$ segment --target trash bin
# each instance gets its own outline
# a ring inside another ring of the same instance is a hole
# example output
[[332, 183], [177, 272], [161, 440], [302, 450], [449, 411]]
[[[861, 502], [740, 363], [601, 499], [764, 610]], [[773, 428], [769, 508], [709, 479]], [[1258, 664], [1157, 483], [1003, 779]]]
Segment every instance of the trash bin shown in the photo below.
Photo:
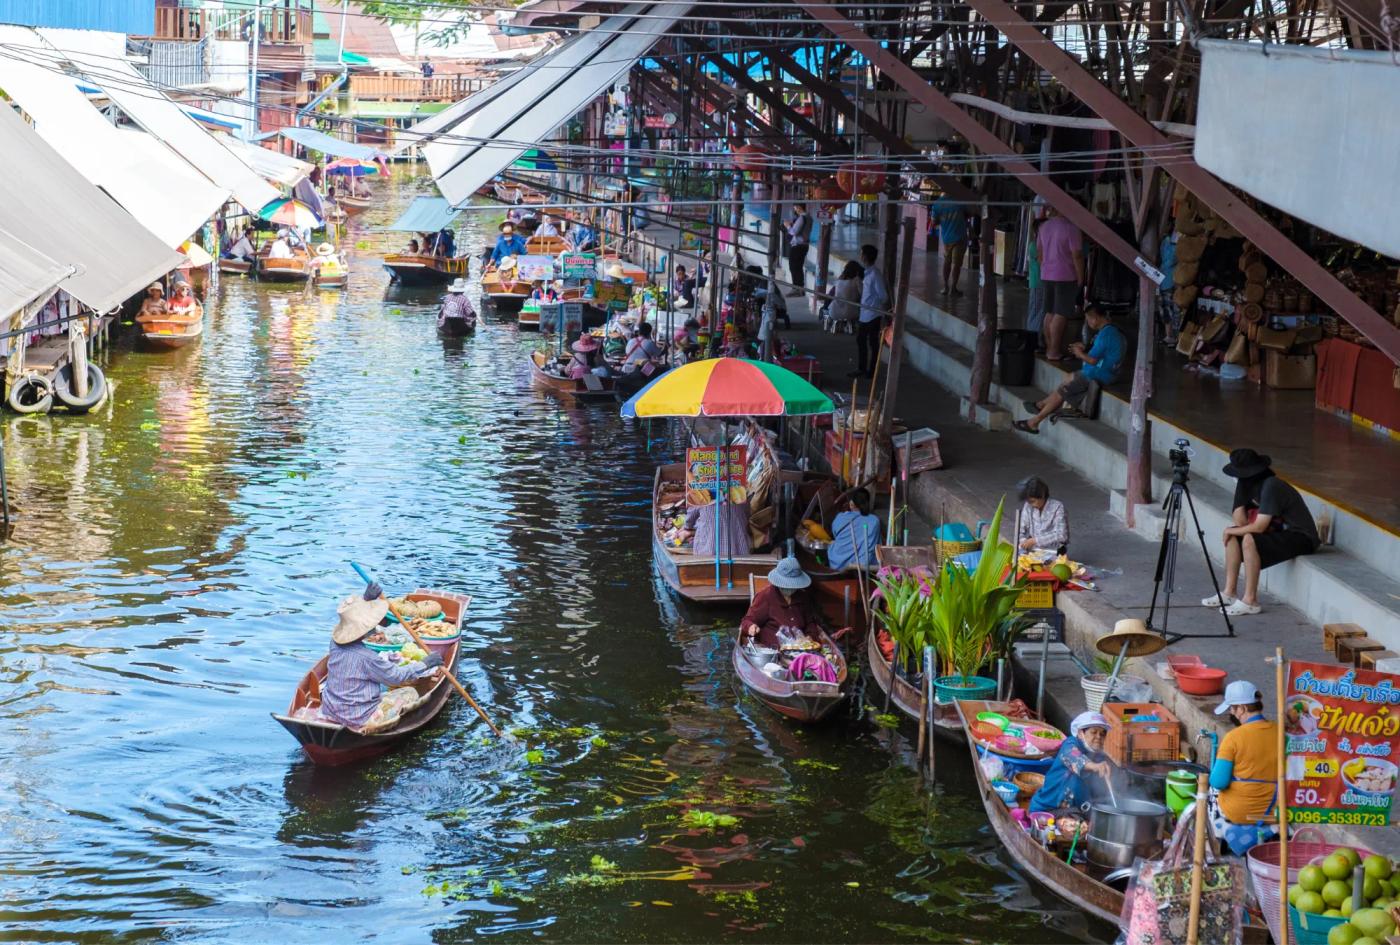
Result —
[[998, 384], [1005, 386], [1028, 386], [1033, 382], [1037, 333], [1020, 329], [1004, 329], [998, 331]]

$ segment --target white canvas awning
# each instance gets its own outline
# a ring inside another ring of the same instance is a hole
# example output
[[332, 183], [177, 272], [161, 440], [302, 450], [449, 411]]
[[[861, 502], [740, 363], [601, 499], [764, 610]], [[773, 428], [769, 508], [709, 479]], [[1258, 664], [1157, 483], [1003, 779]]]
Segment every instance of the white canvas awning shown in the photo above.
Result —
[[49, 293], [74, 271], [73, 267], [59, 263], [8, 231], [0, 228], [0, 326], [8, 326], [6, 320], [26, 306]]
[[[0, 39], [8, 54], [0, 57], [0, 89], [20, 105], [33, 121], [35, 130], [88, 180], [105, 191], [168, 246], [176, 247], [202, 226], [229, 199], [229, 191], [218, 188], [145, 132], [125, 132], [116, 128], [93, 107], [71, 77], [22, 57], [21, 44], [34, 43], [34, 33], [22, 28], [0, 25]], [[140, 138], [152, 146], [143, 147]]]
[[68, 46], [58, 45], [67, 39], [64, 31], [40, 30], [40, 34], [81, 71], [85, 80], [98, 88], [134, 121], [180, 155], [216, 185], [231, 192], [234, 198], [253, 214], [281, 194], [245, 161], [153, 85], [125, 59], [99, 55], [86, 48], [86, 44], [70, 41]]
[[79, 271], [64, 280], [61, 287], [87, 306], [105, 313], [181, 263], [183, 257], [134, 220], [124, 209], [80, 174], [9, 107], [0, 107], [0, 153], [5, 156], [6, 174], [0, 174], [0, 228], [18, 235], [33, 248], [63, 265], [79, 267]]
[[451, 128], [451, 139], [435, 141], [422, 149], [441, 191], [453, 206], [462, 206], [473, 193], [568, 120], [625, 73], [694, 5], [688, 2], [629, 5], [620, 15], [609, 18], [596, 30], [583, 33], [549, 57], [524, 68], [508, 94], [498, 95]]
[[319, 151], [325, 154], [359, 160], [372, 160], [383, 157], [383, 153], [373, 147], [337, 138], [315, 129], [300, 127], [284, 127], [278, 132], [284, 137], [312, 150]]
[[1400, 257], [1400, 199], [1392, 185], [1400, 149], [1400, 73], [1389, 52], [1364, 52], [1207, 40], [1198, 41], [1202, 59], [1194, 157], [1199, 164], [1223, 180], [1284, 211], [1332, 233], [1392, 257]]
[[268, 180], [287, 187], [293, 187], [301, 180], [308, 176], [314, 167], [309, 163], [275, 151], [231, 137], [225, 137], [223, 143], [238, 153], [262, 176]]

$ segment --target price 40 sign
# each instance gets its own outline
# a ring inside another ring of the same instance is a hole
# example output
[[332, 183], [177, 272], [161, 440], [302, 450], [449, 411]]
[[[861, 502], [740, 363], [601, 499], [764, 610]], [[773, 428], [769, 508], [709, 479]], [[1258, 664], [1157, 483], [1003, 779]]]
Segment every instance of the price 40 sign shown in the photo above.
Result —
[[1290, 821], [1302, 823], [1332, 823], [1383, 826], [1391, 820], [1393, 798], [1400, 766], [1400, 676], [1337, 665], [1293, 662], [1289, 664], [1288, 681], [1283, 700], [1286, 741], [1286, 787]]

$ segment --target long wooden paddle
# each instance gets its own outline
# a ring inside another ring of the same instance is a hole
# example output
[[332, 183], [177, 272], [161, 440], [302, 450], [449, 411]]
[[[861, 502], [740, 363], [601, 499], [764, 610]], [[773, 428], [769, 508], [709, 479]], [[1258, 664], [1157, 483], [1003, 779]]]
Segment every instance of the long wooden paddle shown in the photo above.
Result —
[[[502, 733], [444, 663], [442, 667], [443, 673], [463, 698], [465, 698], [497, 737], [502, 738]], [[426, 644], [387, 596], [386, 602], [390, 611], [409, 634], [418, 646], [426, 652], [430, 652]], [[351, 566], [368, 585], [374, 583], [374, 579], [356, 563], [352, 561]], [[459, 614], [459, 632], [461, 616]]]

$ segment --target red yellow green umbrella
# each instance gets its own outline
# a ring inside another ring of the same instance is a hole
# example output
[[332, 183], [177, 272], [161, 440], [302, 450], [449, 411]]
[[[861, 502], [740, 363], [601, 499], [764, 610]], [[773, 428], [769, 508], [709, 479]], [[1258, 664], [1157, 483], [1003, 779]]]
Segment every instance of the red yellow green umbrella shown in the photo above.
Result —
[[778, 365], [766, 362], [727, 357], [692, 362], [660, 375], [626, 402], [620, 411], [624, 417], [673, 417], [798, 416], [829, 413], [834, 409], [830, 399], [803, 377]]

